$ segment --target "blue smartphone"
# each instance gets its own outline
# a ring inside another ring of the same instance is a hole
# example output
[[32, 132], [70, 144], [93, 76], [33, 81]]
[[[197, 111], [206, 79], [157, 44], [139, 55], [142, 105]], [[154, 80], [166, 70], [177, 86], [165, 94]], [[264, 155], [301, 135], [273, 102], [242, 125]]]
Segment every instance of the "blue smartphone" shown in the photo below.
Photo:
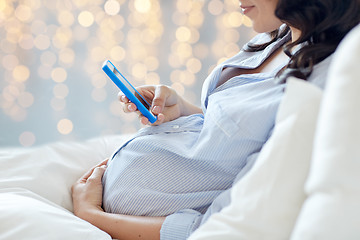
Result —
[[108, 76], [118, 87], [125, 95], [128, 99], [136, 105], [138, 110], [152, 123], [154, 123], [157, 119], [157, 117], [152, 113], [150, 111], [151, 104], [148, 103], [145, 99], [130, 83], [117, 69], [112, 63], [111, 61], [107, 60], [103, 64], [102, 68], [103, 70]]

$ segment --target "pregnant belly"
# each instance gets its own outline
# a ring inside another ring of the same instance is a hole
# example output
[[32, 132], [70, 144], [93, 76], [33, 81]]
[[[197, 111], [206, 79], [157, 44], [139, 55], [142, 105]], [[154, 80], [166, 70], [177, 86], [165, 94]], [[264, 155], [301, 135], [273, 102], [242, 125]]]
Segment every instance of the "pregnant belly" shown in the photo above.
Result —
[[140, 144], [138, 143], [139, 139], [129, 144], [120, 151], [117, 154], [110, 163], [103, 177], [104, 192], [103, 193], [103, 206], [105, 211], [115, 213], [148, 216], [165, 216], [182, 209], [194, 209], [201, 212], [205, 212], [216, 196], [226, 189], [230, 187], [235, 176], [226, 172], [217, 162], [196, 158], [190, 153], [189, 144], [184, 144], [180, 146], [179, 138], [175, 141], [156, 142], [153, 137], [153, 141]]

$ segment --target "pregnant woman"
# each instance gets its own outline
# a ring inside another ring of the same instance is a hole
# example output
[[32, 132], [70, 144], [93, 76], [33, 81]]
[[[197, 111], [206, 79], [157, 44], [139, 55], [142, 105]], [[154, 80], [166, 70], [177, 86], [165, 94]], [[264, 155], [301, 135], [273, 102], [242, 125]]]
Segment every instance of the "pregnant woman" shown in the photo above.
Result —
[[[158, 121], [153, 125], [143, 128], [130, 140], [119, 149], [109, 161], [101, 163], [86, 174], [73, 186], [74, 213], [118, 239], [185, 239], [212, 214], [219, 211], [230, 203], [230, 187], [242, 178], [255, 162], [262, 147], [271, 135], [278, 107], [282, 97], [287, 77], [296, 76], [323, 88], [332, 54], [341, 40], [360, 20], [360, 2], [356, 0], [315, 0], [311, 1], [291, 0], [244, 0], [239, 2], [244, 14], [252, 20], [254, 30], [260, 33], [253, 39], [236, 55], [215, 68], [204, 82], [201, 97], [201, 107], [194, 106], [181, 97], [172, 89], [166, 86], [142, 86], [137, 90], [152, 103], [152, 112], [158, 116]], [[126, 112], [133, 112], [137, 109], [125, 96], [119, 96]], [[144, 124], [148, 124], [147, 119], [140, 115], [140, 121]]]

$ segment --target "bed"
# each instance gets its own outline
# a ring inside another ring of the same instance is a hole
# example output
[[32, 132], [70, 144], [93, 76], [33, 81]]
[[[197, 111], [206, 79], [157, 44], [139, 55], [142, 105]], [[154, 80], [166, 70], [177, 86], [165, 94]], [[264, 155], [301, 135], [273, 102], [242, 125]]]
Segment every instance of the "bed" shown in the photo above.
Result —
[[[291, 79], [279, 110], [273, 135], [263, 148], [257, 162], [245, 178], [233, 187], [231, 204], [221, 212], [214, 215], [191, 236], [191, 240], [212, 239], [293, 239], [297, 240], [316, 239], [360, 239], [360, 143], [360, 69], [360, 26], [351, 32], [336, 52], [332, 64], [326, 89], [322, 91], [316, 87], [298, 79]], [[75, 216], [72, 212], [71, 185], [86, 171], [95, 164], [108, 157], [123, 143], [132, 136], [121, 135], [96, 138], [83, 142], [59, 142], [32, 148], [0, 148], [0, 240], [23, 239], [50, 240], [54, 239], [99, 240], [107, 240], [112, 239], [108, 234]]]
[[111, 236], [72, 214], [71, 186], [85, 172], [102, 160], [109, 157], [116, 149], [130, 137], [128, 134], [118, 136], [109, 136], [93, 139], [83, 142], [58, 142], [33, 148], [6, 148], [0, 150], [0, 239], [35, 239], [39, 240], [62, 239], [111, 240]]

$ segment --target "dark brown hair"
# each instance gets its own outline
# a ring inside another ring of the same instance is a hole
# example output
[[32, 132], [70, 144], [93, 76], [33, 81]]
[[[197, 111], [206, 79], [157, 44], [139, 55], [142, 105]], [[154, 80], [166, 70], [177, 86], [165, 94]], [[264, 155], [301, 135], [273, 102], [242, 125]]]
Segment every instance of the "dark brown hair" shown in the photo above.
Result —
[[[278, 73], [277, 77], [280, 82], [285, 82], [287, 77], [294, 76], [306, 80], [312, 72], [313, 66], [326, 58], [334, 52], [340, 42], [349, 31], [360, 22], [360, 0], [279, 0], [275, 11], [275, 15], [286, 24], [300, 30], [301, 34], [297, 40], [284, 46], [284, 52], [291, 57], [289, 64]], [[270, 42], [260, 45], [248, 46], [247, 51], [261, 51], [273, 42], [282, 37], [291, 30], [287, 28], [282, 31], [277, 30], [271, 33], [272, 39]], [[305, 43], [300, 50], [293, 54], [290, 51], [293, 46]]]

